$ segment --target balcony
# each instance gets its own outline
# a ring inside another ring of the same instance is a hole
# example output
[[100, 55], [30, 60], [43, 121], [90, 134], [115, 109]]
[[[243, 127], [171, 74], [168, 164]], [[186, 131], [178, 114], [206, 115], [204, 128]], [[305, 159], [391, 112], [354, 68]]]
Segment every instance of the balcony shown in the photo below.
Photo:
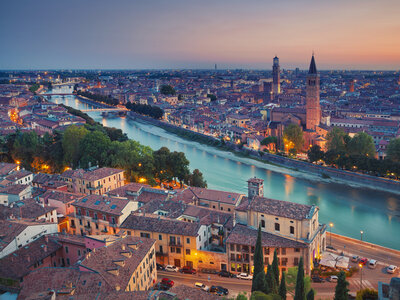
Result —
[[168, 244], [170, 246], [179, 247], [183, 247], [182, 243], [179, 241], [172, 241], [170, 240]]
[[156, 252], [156, 256], [163, 257], [168, 256], [168, 253], [164, 252]]
[[103, 187], [103, 185], [98, 185], [97, 187], [93, 187], [89, 185], [86, 185], [86, 188], [93, 191], [97, 190], [101, 190]]

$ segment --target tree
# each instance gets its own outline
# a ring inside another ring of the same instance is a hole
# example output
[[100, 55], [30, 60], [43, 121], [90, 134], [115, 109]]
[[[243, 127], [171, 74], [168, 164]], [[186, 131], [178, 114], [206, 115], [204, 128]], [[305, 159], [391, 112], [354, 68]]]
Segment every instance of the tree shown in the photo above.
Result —
[[315, 294], [314, 289], [310, 289], [310, 290], [307, 294], [306, 299], [309, 300], [314, 300]]
[[268, 264], [266, 278], [266, 290], [267, 294], [277, 294], [278, 290], [278, 286], [276, 281], [272, 267], [270, 264]]
[[378, 291], [377, 291], [373, 289], [369, 289], [368, 288], [361, 290], [357, 291], [356, 300], [373, 300], [378, 299]]
[[283, 134], [284, 139], [285, 149], [290, 150], [290, 149], [294, 149], [297, 151], [295, 152], [300, 152], [303, 147], [304, 143], [303, 132], [300, 126], [296, 124], [291, 124], [285, 128], [284, 131], [284, 136]]
[[387, 148], [387, 155], [388, 159], [389, 159], [396, 162], [400, 162], [400, 138], [396, 138], [391, 140], [390, 141]]
[[108, 151], [111, 145], [111, 142], [108, 136], [102, 132], [98, 131], [94, 131], [85, 135], [85, 137], [81, 141], [79, 145], [79, 150], [81, 155], [80, 162], [80, 166], [84, 168], [88, 168], [89, 166], [93, 166], [97, 165], [101, 167], [106, 165], [108, 158]]
[[89, 132], [85, 127], [72, 125], [67, 128], [64, 133], [62, 139], [62, 146], [64, 153], [64, 163], [73, 168], [77, 167], [81, 154], [79, 146], [80, 143]]
[[246, 292], [242, 293], [239, 293], [236, 298], [235, 300], [248, 300], [247, 295], [246, 297]]
[[305, 300], [305, 293], [304, 274], [304, 264], [303, 257], [300, 257], [299, 265], [298, 268], [296, 284], [294, 300]]
[[175, 95], [176, 93], [175, 89], [170, 85], [162, 85], [160, 88], [160, 93], [164, 95]]
[[171, 181], [173, 176], [171, 171], [169, 162], [171, 154], [169, 149], [167, 147], [163, 147], [153, 153], [155, 167], [156, 171], [155, 176], [160, 182], [160, 184], [161, 184], [166, 181]]
[[281, 296], [282, 300], [286, 300], [287, 289], [286, 288], [285, 273], [286, 272], [282, 271], [281, 280], [279, 288], [279, 295]]
[[272, 276], [273, 274], [277, 287], [279, 284], [279, 268], [278, 264], [277, 249], [275, 248], [274, 252], [273, 261], [271, 266], [272, 270]]
[[342, 129], [334, 126], [330, 132], [329, 131], [326, 137], [327, 141], [327, 149], [333, 151], [337, 153], [346, 151], [348, 136]]
[[185, 156], [186, 155], [182, 152], [178, 152], [174, 151], [174, 152], [170, 154], [170, 157], [169, 162], [171, 171], [174, 178], [178, 178], [179, 181], [182, 188], [183, 180], [190, 174], [189, 167], [189, 162]]
[[207, 187], [207, 182], [204, 180], [203, 175], [200, 171], [199, 169], [194, 169], [196, 170], [193, 170], [192, 174], [188, 175], [185, 181], [188, 185], [196, 187], [200, 187], [205, 188]]
[[210, 98], [210, 99], [212, 102], [217, 100], [217, 99], [216, 95], [212, 94], [207, 94], [207, 97]]
[[348, 145], [348, 154], [351, 155], [359, 155], [363, 156], [374, 157], [375, 155], [375, 147], [374, 142], [371, 136], [364, 132], [359, 132], [351, 139]]
[[254, 258], [254, 268], [252, 286], [252, 292], [257, 291], [267, 292], [266, 291], [266, 286], [265, 277], [264, 266], [263, 255], [262, 246], [261, 229], [261, 225], [259, 225], [257, 238], [255, 247]]
[[275, 294], [266, 294], [259, 291], [255, 291], [257, 292], [252, 293], [250, 300], [281, 300], [281, 297], [279, 295]]
[[317, 160], [323, 159], [324, 155], [324, 153], [321, 149], [321, 147], [317, 145], [313, 145], [308, 151], [307, 153], [309, 161], [312, 162], [319, 161]]
[[348, 298], [348, 294], [349, 290], [348, 287], [349, 283], [346, 281], [346, 277], [344, 271], [341, 271], [338, 276], [338, 279], [337, 284], [335, 290], [335, 295], [334, 300], [347, 300]]
[[276, 136], [269, 136], [265, 138], [261, 141], [261, 145], [269, 146], [267, 145], [271, 144], [275, 144], [274, 145], [275, 150], [277, 148], [277, 144], [278, 140]]

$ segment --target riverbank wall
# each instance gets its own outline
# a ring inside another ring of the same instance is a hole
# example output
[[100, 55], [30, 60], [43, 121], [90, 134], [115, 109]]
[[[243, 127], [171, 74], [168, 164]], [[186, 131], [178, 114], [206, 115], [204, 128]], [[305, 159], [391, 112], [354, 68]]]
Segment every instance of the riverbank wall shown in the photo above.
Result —
[[79, 100], [79, 101], [92, 105], [96, 107], [103, 108], [114, 108], [116, 107], [111, 105], [100, 103], [89, 98], [79, 95], [75, 95]]
[[362, 185], [366, 187], [388, 191], [400, 194], [400, 182], [384, 178], [337, 169], [330, 167], [322, 166], [269, 153], [262, 152], [247, 148], [241, 148], [237, 145], [228, 141], [222, 146], [219, 139], [170, 124], [163, 121], [144, 116], [131, 111], [132, 112], [128, 112], [128, 117], [146, 122], [162, 128], [179, 136], [187, 139], [217, 147], [219, 149], [232, 152], [240, 156], [255, 159], [263, 162], [277, 165], [291, 169], [295, 171], [310, 173], [319, 176], [324, 179], [329, 179], [341, 183]]

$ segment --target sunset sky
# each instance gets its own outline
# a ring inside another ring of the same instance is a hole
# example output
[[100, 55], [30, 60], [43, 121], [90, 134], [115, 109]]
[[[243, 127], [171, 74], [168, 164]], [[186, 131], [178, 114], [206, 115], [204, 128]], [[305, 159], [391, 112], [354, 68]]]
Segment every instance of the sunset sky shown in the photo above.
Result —
[[271, 69], [273, 55], [279, 55], [282, 68], [306, 68], [314, 50], [319, 69], [400, 69], [400, 0], [317, 0], [247, 0], [197, 0], [140, 0], [67, 0], [0, 0], [0, 69], [96, 68], [120, 68], [131, 69], [154, 68], [212, 68], [216, 62], [219, 68], [242, 68]]

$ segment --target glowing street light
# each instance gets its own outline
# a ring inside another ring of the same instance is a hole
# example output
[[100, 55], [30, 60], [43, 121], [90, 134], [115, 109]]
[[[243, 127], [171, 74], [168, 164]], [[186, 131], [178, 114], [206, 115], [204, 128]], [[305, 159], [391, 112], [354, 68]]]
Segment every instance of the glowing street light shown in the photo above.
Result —
[[363, 241], [363, 232], [364, 234], [363, 230], [360, 231], [361, 237], [361, 241]]
[[332, 247], [332, 227], [335, 225], [331, 222], [329, 223], [330, 229], [330, 247]]
[[362, 276], [363, 264], [360, 263], [359, 265], [361, 273], [360, 271], [361, 282], [360, 284], [361, 286], [361, 291], [363, 289], [362, 278]]

